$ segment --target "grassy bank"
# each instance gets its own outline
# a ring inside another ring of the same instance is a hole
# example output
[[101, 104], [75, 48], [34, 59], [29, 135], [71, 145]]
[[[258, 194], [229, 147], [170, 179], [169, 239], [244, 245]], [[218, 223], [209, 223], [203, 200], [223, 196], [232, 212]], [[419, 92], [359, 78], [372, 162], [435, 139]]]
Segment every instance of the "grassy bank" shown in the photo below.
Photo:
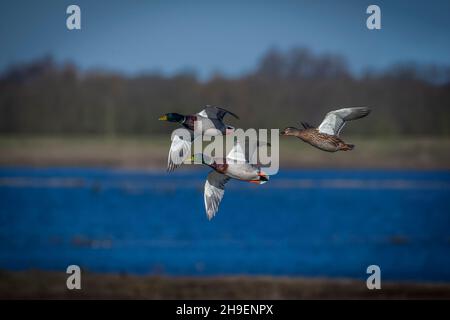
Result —
[[[164, 136], [107, 138], [99, 136], [67, 137], [5, 136], [0, 136], [0, 166], [91, 166], [141, 168], [154, 168], [161, 169], [165, 168], [170, 141], [169, 134]], [[280, 142], [280, 163], [282, 167], [299, 168], [370, 168], [393, 169], [397, 168], [408, 169], [450, 169], [450, 138], [403, 137], [389, 138], [375, 138], [345, 137], [345, 140], [356, 145], [355, 151], [347, 152], [328, 153], [318, 150], [291, 137], [281, 137]]]
[[450, 299], [450, 284], [409, 283], [395, 282], [383, 282], [381, 290], [368, 290], [364, 280], [308, 278], [266, 277], [232, 276], [220, 277], [175, 277], [82, 273], [82, 289], [70, 291], [66, 289], [67, 274], [58, 272], [28, 271], [19, 272], [1, 271], [0, 276], [0, 299], [16, 299], [20, 298], [31, 299], [166, 299], [354, 299], [358, 298], [367, 299], [420, 299], [427, 298]]

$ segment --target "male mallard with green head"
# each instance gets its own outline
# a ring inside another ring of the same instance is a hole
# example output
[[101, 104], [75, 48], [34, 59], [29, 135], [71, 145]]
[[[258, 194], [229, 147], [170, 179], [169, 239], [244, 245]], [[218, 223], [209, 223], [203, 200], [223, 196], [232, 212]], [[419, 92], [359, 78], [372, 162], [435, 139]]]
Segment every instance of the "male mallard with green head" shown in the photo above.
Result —
[[193, 115], [183, 115], [176, 113], [168, 113], [160, 117], [158, 120], [172, 122], [181, 124], [185, 128], [189, 130], [194, 131], [201, 125], [202, 132], [201, 133], [208, 136], [212, 136], [223, 135], [227, 134], [232, 133], [234, 128], [223, 123], [223, 119], [228, 113], [237, 119], [240, 119], [236, 114], [219, 107], [206, 105], [203, 111]]
[[206, 136], [214, 136], [230, 134], [234, 131], [234, 128], [223, 123], [223, 119], [228, 113], [239, 120], [238, 116], [231, 112], [219, 107], [211, 106], [207, 106], [200, 112], [193, 115], [183, 115], [176, 113], [168, 113], [160, 117], [158, 120], [172, 122], [180, 124], [189, 131], [191, 136], [189, 141], [183, 140], [181, 136], [175, 135], [172, 137], [172, 141], [168, 157], [168, 165], [167, 169], [169, 172], [180, 166], [184, 160], [191, 154], [191, 143], [196, 137], [196, 135], [202, 134]]
[[300, 129], [292, 127], [287, 127], [279, 134], [287, 136], [295, 136], [303, 141], [308, 143], [313, 146], [324, 151], [331, 152], [353, 150], [354, 145], [345, 143], [339, 136], [340, 132], [347, 121], [349, 121], [362, 118], [366, 116], [370, 113], [370, 109], [366, 107], [350, 107], [329, 112], [317, 129], [306, 123], [301, 123], [304, 129]]
[[202, 154], [196, 154], [191, 157], [191, 161], [195, 163], [201, 163], [210, 167], [214, 170], [208, 174], [204, 189], [204, 199], [206, 212], [208, 219], [212, 219], [218, 211], [219, 205], [223, 197], [225, 184], [231, 179], [235, 179], [258, 184], [264, 184], [270, 179], [260, 168], [254, 165], [250, 164], [240, 144], [236, 143], [233, 148], [228, 154], [225, 159], [214, 159]]

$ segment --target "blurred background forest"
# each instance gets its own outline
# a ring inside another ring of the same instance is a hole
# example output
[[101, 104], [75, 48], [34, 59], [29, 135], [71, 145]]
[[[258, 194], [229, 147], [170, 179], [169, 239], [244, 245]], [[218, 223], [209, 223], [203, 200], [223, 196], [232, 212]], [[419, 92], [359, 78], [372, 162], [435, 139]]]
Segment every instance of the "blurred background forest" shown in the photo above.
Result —
[[358, 75], [353, 74], [349, 69], [346, 59], [341, 55], [327, 54], [318, 55], [307, 49], [301, 47], [283, 51], [271, 49], [262, 56], [254, 70], [237, 77], [227, 77], [218, 73], [205, 80], [197, 76], [195, 72], [180, 72], [172, 76], [156, 73], [144, 73], [132, 76], [105, 70], [94, 70], [80, 71], [74, 63], [57, 63], [49, 56], [24, 64], [12, 66], [0, 75], [0, 134], [50, 135], [57, 136], [94, 134], [108, 136], [148, 135], [170, 132], [174, 127], [157, 121], [158, 116], [167, 112], [190, 114], [200, 111], [202, 106], [208, 104], [223, 106], [239, 115], [241, 119], [234, 121], [234, 125], [244, 128], [281, 128], [298, 125], [299, 121], [308, 121], [318, 125], [327, 111], [346, 106], [369, 106], [374, 110], [368, 121], [353, 124], [345, 130], [354, 134], [374, 137], [393, 136], [431, 136], [448, 137], [450, 133], [450, 67], [409, 63], [393, 65], [381, 71], [368, 70]]

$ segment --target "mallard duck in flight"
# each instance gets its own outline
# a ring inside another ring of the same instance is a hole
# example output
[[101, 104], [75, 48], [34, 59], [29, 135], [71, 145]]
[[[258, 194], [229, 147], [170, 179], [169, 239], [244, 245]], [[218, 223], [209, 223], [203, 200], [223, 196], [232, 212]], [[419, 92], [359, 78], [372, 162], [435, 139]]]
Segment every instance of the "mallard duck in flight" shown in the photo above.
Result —
[[204, 200], [207, 217], [210, 221], [214, 217], [218, 210], [221, 201], [223, 197], [225, 184], [231, 179], [235, 179], [249, 182], [259, 184], [265, 183], [269, 180], [269, 176], [262, 172], [260, 168], [254, 165], [250, 164], [244, 153], [240, 144], [236, 143], [225, 159], [220, 159], [221, 161], [212, 158], [202, 154], [196, 154], [191, 157], [191, 161], [195, 163], [201, 163], [210, 167], [213, 169], [208, 175], [204, 188]]
[[167, 169], [169, 172], [180, 166], [183, 162], [191, 153], [191, 143], [196, 137], [196, 135], [202, 134], [208, 136], [213, 136], [231, 134], [234, 130], [234, 128], [223, 123], [223, 119], [228, 113], [237, 119], [240, 118], [235, 114], [222, 108], [213, 106], [207, 106], [200, 112], [193, 115], [183, 115], [176, 113], [168, 113], [160, 117], [158, 120], [179, 123], [190, 132], [191, 136], [189, 141], [183, 139], [177, 135], [172, 136], [172, 141], [168, 157], [168, 165]]
[[346, 122], [349, 121], [362, 118], [366, 116], [370, 113], [370, 109], [365, 107], [350, 107], [329, 112], [317, 129], [307, 123], [301, 123], [304, 129], [300, 129], [293, 127], [287, 127], [279, 134], [287, 136], [295, 136], [300, 139], [321, 150], [331, 152], [335, 152], [340, 150], [344, 151], [353, 150], [354, 145], [346, 143], [338, 137]]

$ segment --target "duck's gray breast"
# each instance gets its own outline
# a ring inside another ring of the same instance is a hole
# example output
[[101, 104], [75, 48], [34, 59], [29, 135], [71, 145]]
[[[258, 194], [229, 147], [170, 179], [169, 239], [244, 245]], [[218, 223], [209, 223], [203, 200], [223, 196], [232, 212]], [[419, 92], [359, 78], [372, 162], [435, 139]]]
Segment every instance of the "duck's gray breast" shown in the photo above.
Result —
[[226, 174], [231, 177], [236, 179], [247, 180], [258, 180], [259, 178], [258, 173], [258, 169], [255, 167], [247, 163], [228, 163], [228, 166]]

